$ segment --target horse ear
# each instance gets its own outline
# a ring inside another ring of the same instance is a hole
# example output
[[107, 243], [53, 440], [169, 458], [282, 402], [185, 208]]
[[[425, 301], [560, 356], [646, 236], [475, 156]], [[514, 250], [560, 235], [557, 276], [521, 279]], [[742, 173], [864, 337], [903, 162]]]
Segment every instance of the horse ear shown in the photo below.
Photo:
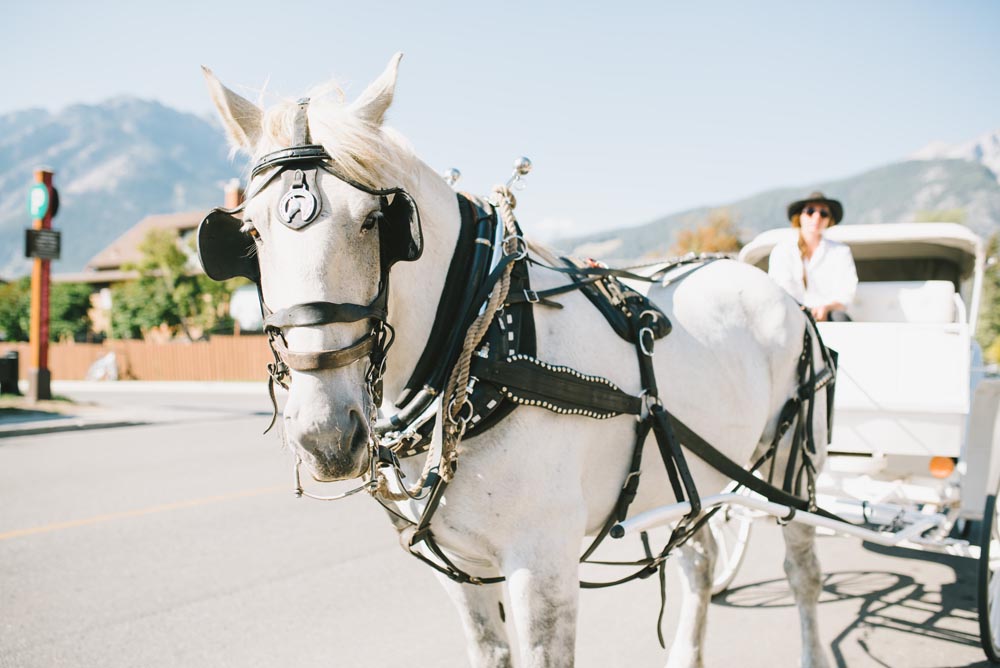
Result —
[[261, 135], [262, 127], [262, 111], [257, 106], [225, 87], [206, 66], [201, 66], [207, 83], [211, 97], [217, 109], [229, 138], [232, 144], [247, 151], [252, 152]]
[[375, 125], [381, 125], [385, 114], [392, 101], [397, 77], [398, 65], [403, 55], [400, 51], [394, 55], [383, 73], [372, 83], [366, 89], [351, 106], [352, 110], [359, 116]]

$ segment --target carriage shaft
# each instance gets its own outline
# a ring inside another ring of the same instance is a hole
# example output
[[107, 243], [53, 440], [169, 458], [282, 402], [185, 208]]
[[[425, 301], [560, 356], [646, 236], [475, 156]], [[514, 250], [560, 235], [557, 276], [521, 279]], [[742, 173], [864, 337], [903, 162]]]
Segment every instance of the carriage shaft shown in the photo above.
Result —
[[[833, 520], [813, 513], [797, 510], [793, 513], [789, 506], [771, 502], [761, 498], [737, 493], [725, 493], [701, 498], [703, 509], [719, 506], [741, 506], [778, 518], [789, 518], [789, 521], [803, 523], [884, 546], [925, 550], [978, 558], [978, 547], [961, 540], [925, 538], [923, 534], [946, 525], [948, 518], [942, 514], [926, 514], [901, 510], [898, 517], [903, 524], [897, 531], [882, 531], [870, 529], [843, 521]], [[625, 535], [634, 534], [679, 520], [690, 512], [690, 503], [685, 502], [663, 506], [644, 512], [619, 524]]]

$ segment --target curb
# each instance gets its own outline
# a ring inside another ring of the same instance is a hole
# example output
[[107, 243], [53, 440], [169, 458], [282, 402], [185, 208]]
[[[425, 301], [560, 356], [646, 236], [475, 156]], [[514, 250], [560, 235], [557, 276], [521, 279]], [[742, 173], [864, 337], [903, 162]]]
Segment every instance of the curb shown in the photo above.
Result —
[[0, 427], [0, 440], [14, 437], [74, 431], [78, 431], [147, 425], [152, 423], [144, 421], [120, 420], [92, 421], [74, 420], [53, 420], [53, 424], [45, 424], [37, 422], [27, 422], [22, 426]]
[[[267, 384], [265, 379], [260, 381], [218, 382], [208, 381], [136, 381], [132, 380], [114, 381], [76, 381], [72, 380], [52, 381], [51, 386], [53, 392], [61, 393], [78, 391], [93, 392], [123, 392], [127, 393], [140, 392], [173, 392], [193, 394], [203, 393], [208, 394], [226, 393], [243, 394], [267, 393]], [[23, 380], [19, 384], [23, 392], [27, 392], [27, 384]]]

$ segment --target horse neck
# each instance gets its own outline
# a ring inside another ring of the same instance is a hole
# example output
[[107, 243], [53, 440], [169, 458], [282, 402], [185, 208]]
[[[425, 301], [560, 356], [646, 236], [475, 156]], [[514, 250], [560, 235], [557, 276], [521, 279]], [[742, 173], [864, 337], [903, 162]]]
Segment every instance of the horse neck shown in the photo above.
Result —
[[436, 172], [421, 162], [418, 167], [413, 187], [408, 189], [417, 203], [423, 231], [424, 247], [422, 255], [417, 261], [397, 264], [391, 269], [389, 284], [389, 322], [395, 330], [396, 338], [388, 357], [386, 372], [384, 378], [385, 398], [391, 401], [401, 392], [427, 342], [460, 229], [460, 216], [455, 193]]

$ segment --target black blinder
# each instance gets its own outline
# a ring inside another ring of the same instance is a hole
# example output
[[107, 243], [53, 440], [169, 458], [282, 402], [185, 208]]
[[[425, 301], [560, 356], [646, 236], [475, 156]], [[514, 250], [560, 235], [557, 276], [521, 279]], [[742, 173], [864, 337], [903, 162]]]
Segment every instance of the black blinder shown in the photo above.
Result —
[[197, 233], [197, 244], [199, 260], [207, 276], [215, 281], [223, 281], [240, 275], [254, 282], [260, 281], [260, 270], [254, 241], [250, 235], [241, 230], [242, 222], [230, 213], [220, 209], [215, 209], [208, 214], [199, 226]]
[[416, 205], [410, 195], [402, 189], [395, 189], [380, 196], [382, 213], [384, 217], [379, 226], [381, 255], [383, 271], [388, 270], [395, 262], [416, 260], [421, 256], [423, 248], [422, 230]]

